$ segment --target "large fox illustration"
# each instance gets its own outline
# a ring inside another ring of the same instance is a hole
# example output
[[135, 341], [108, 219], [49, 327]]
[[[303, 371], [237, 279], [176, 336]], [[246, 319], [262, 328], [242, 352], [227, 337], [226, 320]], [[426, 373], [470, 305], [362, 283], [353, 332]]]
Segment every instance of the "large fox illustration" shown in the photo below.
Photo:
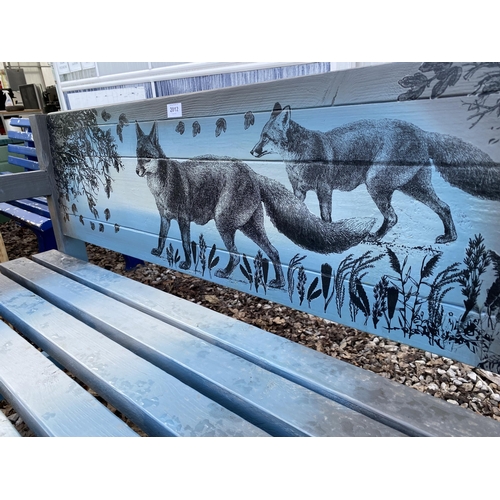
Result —
[[269, 283], [270, 287], [280, 288], [286, 285], [278, 252], [268, 239], [264, 225], [264, 205], [271, 220], [278, 230], [298, 245], [306, 249], [321, 253], [341, 252], [359, 243], [366, 237], [374, 223], [374, 218], [352, 219], [328, 223], [313, 215], [306, 206], [281, 184], [256, 173], [246, 164], [236, 159], [209, 155], [196, 157], [182, 162], [166, 157], [159, 143], [157, 126], [155, 121], [149, 134], [145, 134], [136, 122], [137, 144], [137, 162], [136, 173], [141, 177], [146, 177], [148, 186], [155, 199], [161, 220], [157, 247], [152, 249], [152, 255], [160, 256], [164, 249], [171, 221], [176, 220], [179, 225], [185, 258], [180, 267], [187, 270], [191, 266], [190, 223], [204, 225], [213, 219], [229, 255], [229, 260], [226, 268], [217, 270], [216, 276], [228, 278], [240, 261], [235, 242], [235, 232], [239, 230], [258, 245], [267, 255], [273, 264], [276, 278]]
[[294, 192], [300, 201], [304, 201], [308, 191], [315, 191], [319, 200], [321, 219], [331, 222], [332, 190], [351, 191], [363, 183], [385, 219], [382, 224], [366, 241], [378, 241], [397, 223], [397, 216], [392, 204], [392, 195], [398, 190], [425, 204], [439, 216], [444, 226], [444, 234], [437, 237], [436, 243], [445, 243], [455, 241], [457, 234], [449, 206], [437, 196], [431, 180], [432, 163], [447, 182], [477, 197], [493, 200], [500, 200], [500, 164], [495, 163], [488, 155], [475, 146], [456, 137], [437, 133], [427, 132], [408, 122], [394, 119], [362, 120], [346, 124], [327, 132], [313, 131], [305, 128], [291, 119], [291, 107], [276, 103], [268, 121], [264, 126], [259, 140], [251, 151], [252, 155], [259, 158], [270, 153], [280, 154], [286, 165], [286, 170]]

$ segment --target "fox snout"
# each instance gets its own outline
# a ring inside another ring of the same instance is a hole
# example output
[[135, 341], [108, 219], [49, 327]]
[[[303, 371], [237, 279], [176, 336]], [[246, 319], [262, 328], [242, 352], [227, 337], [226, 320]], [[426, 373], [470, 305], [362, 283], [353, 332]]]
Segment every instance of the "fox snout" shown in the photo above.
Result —
[[260, 142], [254, 146], [250, 153], [254, 156], [254, 157], [259, 158], [265, 155], [267, 153], [263, 150], [262, 145], [262, 143]]
[[137, 165], [136, 170], [136, 172], [138, 176], [143, 177], [145, 174], [145, 169], [143, 165]]

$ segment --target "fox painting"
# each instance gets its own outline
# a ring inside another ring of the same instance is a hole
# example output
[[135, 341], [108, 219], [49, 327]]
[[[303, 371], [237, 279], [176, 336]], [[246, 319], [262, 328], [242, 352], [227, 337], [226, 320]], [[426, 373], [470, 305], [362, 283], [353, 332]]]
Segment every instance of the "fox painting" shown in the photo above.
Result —
[[369, 233], [374, 223], [374, 218], [352, 219], [335, 222], [325, 222], [311, 213], [305, 204], [278, 182], [255, 173], [248, 165], [236, 159], [209, 155], [197, 157], [181, 162], [166, 157], [159, 143], [156, 121], [149, 134], [145, 134], [136, 122], [137, 144], [137, 176], [146, 177], [148, 186], [155, 199], [160, 218], [160, 228], [157, 247], [152, 249], [152, 255], [162, 256], [172, 219], [176, 220], [179, 226], [185, 258], [180, 264], [181, 269], [189, 269], [191, 265], [191, 245], [190, 226], [191, 222], [204, 226], [212, 219], [230, 256], [226, 268], [217, 270], [216, 275], [223, 278], [229, 277], [239, 262], [239, 257], [235, 242], [235, 234], [238, 229], [259, 246], [267, 255], [273, 264], [276, 278], [269, 283], [270, 287], [283, 288], [285, 281], [278, 251], [269, 241], [264, 224], [264, 205], [271, 221], [278, 230], [302, 248], [321, 253], [339, 253], [361, 242]]
[[353, 122], [325, 132], [308, 130], [291, 119], [291, 107], [282, 108], [277, 102], [268, 121], [264, 126], [259, 140], [251, 151], [252, 155], [258, 158], [271, 153], [277, 153], [283, 158], [292, 188], [299, 200], [304, 201], [308, 191], [315, 191], [319, 201], [321, 218], [325, 221], [331, 221], [333, 190], [351, 191], [363, 183], [383, 216], [383, 223], [366, 241], [378, 241], [397, 223], [397, 216], [392, 204], [392, 196], [397, 189], [429, 207], [438, 215], [444, 225], [444, 234], [437, 237], [436, 243], [447, 243], [456, 240], [457, 234], [449, 206], [437, 196], [432, 183], [432, 163], [447, 182], [474, 196], [491, 200], [500, 200], [500, 165], [477, 147], [456, 137], [425, 131], [409, 122], [394, 119], [364, 120]]

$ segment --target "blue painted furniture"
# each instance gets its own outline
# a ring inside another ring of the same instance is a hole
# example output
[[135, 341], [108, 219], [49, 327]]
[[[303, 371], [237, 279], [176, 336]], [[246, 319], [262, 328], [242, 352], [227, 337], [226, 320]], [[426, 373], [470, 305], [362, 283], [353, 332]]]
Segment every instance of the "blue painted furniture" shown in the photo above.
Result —
[[[494, 116], [485, 113], [471, 130], [463, 103], [475, 84], [473, 76], [493, 71], [488, 64], [472, 63], [402, 63], [90, 109], [31, 117], [41, 170], [0, 177], [0, 201], [47, 196], [59, 249], [0, 264], [0, 315], [51, 358], [47, 358], [7, 327], [0, 329], [0, 391], [38, 435], [122, 435], [138, 431], [149, 435], [208, 436], [391, 436], [500, 435], [499, 423], [236, 320], [86, 263], [85, 241], [175, 269], [382, 336], [498, 372], [498, 227], [494, 214], [500, 150], [492, 136]], [[52, 358], [119, 412], [137, 425], [132, 429], [84, 394], [51, 362]], [[433, 168], [445, 178], [438, 182]]]
[[[57, 247], [47, 202], [43, 196], [35, 199], [29, 199], [13, 200], [7, 203], [0, 203], [0, 214], [33, 231], [37, 238], [39, 251], [43, 252]], [[8, 144], [8, 152], [26, 155], [23, 157], [8, 155], [9, 164], [22, 168], [27, 171], [39, 169], [29, 118], [14, 118], [10, 121], [12, 126], [21, 128], [21, 131], [10, 130], [7, 135], [10, 139], [24, 140], [24, 145], [14, 144]], [[132, 269], [138, 265], [143, 264], [142, 260], [124, 254], [126, 269]]]
[[[46, 200], [47, 199], [41, 198], [31, 200], [27, 199], [18, 200], [14, 200], [7, 203], [0, 203], [0, 215], [15, 221], [21, 225], [33, 231], [37, 238], [38, 242], [39, 251], [44, 251], [57, 248], [51, 219]], [[8, 160], [9, 164], [14, 166], [14, 171], [16, 168], [21, 168], [25, 171], [39, 170], [33, 136], [28, 118], [11, 118], [11, 126], [18, 127], [22, 130], [8, 130], [8, 138], [24, 142], [20, 144], [15, 144], [9, 143], [7, 146], [9, 153], [15, 153], [22, 156], [9, 155]]]

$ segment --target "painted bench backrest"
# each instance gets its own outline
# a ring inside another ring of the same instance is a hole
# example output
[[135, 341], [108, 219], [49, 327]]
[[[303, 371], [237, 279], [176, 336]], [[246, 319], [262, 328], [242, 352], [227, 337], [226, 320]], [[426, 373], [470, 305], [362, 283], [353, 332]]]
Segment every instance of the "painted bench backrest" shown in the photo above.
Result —
[[500, 190], [500, 128], [498, 113], [500, 94], [491, 91], [499, 81], [500, 63], [400, 63], [97, 108], [50, 114], [34, 121], [46, 120], [51, 153], [48, 165], [54, 169], [61, 226], [67, 241], [82, 240], [251, 293], [353, 327], [499, 373], [500, 369], [500, 244], [498, 217]]

